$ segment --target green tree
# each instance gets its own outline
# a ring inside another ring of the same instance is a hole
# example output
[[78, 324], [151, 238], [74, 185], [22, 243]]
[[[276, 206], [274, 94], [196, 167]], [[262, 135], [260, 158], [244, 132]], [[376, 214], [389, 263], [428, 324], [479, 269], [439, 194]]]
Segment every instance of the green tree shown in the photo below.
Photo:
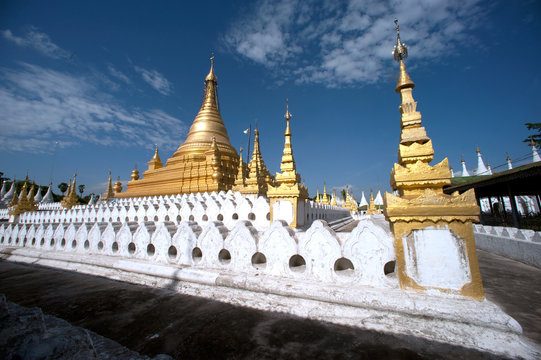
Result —
[[78, 190], [81, 195], [81, 199], [83, 196], [83, 194], [85, 189], [85, 185], [83, 184], [82, 184], [78, 186]]
[[532, 139], [533, 140], [538, 148], [541, 148], [541, 123], [525, 123], [526, 127], [530, 130], [536, 132], [535, 134], [531, 135], [530, 136], [523, 140], [523, 142], [530, 143]]
[[58, 185], [59, 190], [62, 192], [63, 196], [64, 194], [67, 190], [68, 188], [68, 184], [64, 182], [63, 182], [59, 184]]
[[341, 191], [342, 200], [345, 201], [346, 201], [346, 191], [347, 190], [343, 189]]

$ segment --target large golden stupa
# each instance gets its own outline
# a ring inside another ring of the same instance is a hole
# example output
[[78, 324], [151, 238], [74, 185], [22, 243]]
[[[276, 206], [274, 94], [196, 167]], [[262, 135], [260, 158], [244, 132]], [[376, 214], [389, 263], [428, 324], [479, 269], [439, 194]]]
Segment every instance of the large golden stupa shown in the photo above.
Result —
[[132, 174], [132, 180], [127, 183], [127, 188], [125, 192], [115, 193], [115, 197], [131, 197], [219, 191], [227, 191], [233, 187], [238, 169], [239, 157], [235, 149], [230, 143], [226, 128], [222, 120], [217, 99], [217, 79], [214, 73], [212, 56], [210, 72], [205, 79], [205, 95], [200, 109], [191, 126], [185, 142], [180, 146], [164, 166], [159, 157], [157, 148], [141, 180], [136, 169]]

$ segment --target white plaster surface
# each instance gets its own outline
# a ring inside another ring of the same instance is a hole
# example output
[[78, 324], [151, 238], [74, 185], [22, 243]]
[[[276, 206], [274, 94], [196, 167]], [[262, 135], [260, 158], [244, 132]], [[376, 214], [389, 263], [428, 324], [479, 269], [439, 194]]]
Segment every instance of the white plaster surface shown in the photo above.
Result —
[[426, 287], [435, 287], [459, 290], [464, 285], [471, 282], [471, 276], [465, 250], [465, 241], [454, 234], [449, 229], [445, 229], [425, 228], [427, 229], [415, 230], [409, 235], [403, 239], [406, 258], [406, 273], [420, 285]]

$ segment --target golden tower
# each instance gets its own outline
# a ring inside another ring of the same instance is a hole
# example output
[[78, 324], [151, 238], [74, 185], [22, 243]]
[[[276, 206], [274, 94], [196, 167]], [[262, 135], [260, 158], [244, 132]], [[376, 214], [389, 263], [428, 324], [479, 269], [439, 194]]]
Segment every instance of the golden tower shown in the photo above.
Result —
[[34, 201], [33, 196], [28, 196], [31, 194], [33, 195], [34, 188], [33, 184], [29, 194], [27, 191], [27, 182], [25, 181], [18, 197], [14, 194], [14, 199], [18, 198], [13, 206], [8, 213], [16, 218], [22, 213], [29, 211], [36, 211], [38, 208], [37, 204]]
[[164, 167], [159, 158], [157, 146], [154, 156], [150, 162], [148, 170], [144, 172], [142, 178], [130, 180], [127, 184], [127, 191], [115, 194], [115, 197], [129, 197], [217, 191], [226, 191], [232, 188], [235, 182], [239, 162], [239, 158], [235, 149], [231, 146], [227, 131], [221, 117], [217, 96], [217, 78], [213, 71], [214, 57], [211, 57], [211, 68], [205, 79], [205, 92], [201, 107], [191, 126], [185, 141], [167, 161]]
[[[392, 170], [390, 183], [393, 190], [398, 191], [398, 197], [386, 192], [384, 200], [386, 218], [390, 223], [395, 239], [396, 262], [399, 281], [401, 288], [410, 288], [419, 291], [430, 289], [482, 299], [484, 295], [476, 253], [472, 223], [478, 219], [479, 209], [476, 203], [473, 190], [460, 194], [447, 195], [443, 193], [443, 186], [451, 183], [451, 176], [447, 158], [433, 166], [428, 165], [433, 159], [432, 142], [421, 123], [421, 114], [416, 110], [417, 104], [412, 96], [413, 82], [407, 73], [403, 60], [407, 57], [407, 50], [400, 40], [397, 24], [397, 44], [394, 51], [394, 59], [400, 63], [400, 73], [395, 92], [400, 93], [401, 132], [398, 153], [398, 162]], [[430, 273], [429, 277], [422, 275], [423, 271]]]
[[270, 186], [267, 193], [270, 200], [270, 209], [271, 221], [279, 219], [287, 221], [290, 226], [295, 228], [305, 225], [306, 218], [305, 211], [305, 202], [308, 197], [308, 191], [305, 185], [301, 184], [301, 179], [300, 174], [296, 171], [296, 167], [293, 155], [291, 139], [292, 135], [290, 127], [290, 123], [291, 115], [288, 108], [288, 101], [286, 101], [286, 113], [284, 117], [286, 121], [286, 129], [284, 134], [285, 138], [283, 154], [280, 167], [281, 173], [276, 173], [276, 178], [277, 186]]
[[108, 184], [107, 187], [106, 192], [102, 195], [101, 199], [104, 200], [112, 199], [114, 196], [115, 195], [113, 189], [111, 175], [111, 171], [109, 170]]
[[61, 202], [62, 207], [66, 209], [70, 209], [75, 205], [77, 204], [78, 200], [78, 198], [76, 192], [76, 178], [77, 174], [74, 174], [74, 178], [72, 183], [70, 185], [68, 192]]
[[244, 164], [241, 157], [239, 157], [239, 164], [243, 163], [242, 170], [237, 170], [237, 179], [233, 188], [234, 191], [238, 191], [243, 194], [247, 194], [266, 195], [269, 187], [273, 185], [274, 179], [265, 165], [263, 159], [260, 148], [259, 135], [259, 130], [256, 128], [254, 132], [254, 147], [252, 157], [248, 166], [248, 176], [238, 184], [240, 171], [244, 170]]
[[321, 202], [323, 203], [321, 204], [330, 204], [330, 201], [327, 194], [326, 189], [326, 184], [324, 181], [324, 190], [323, 197]]

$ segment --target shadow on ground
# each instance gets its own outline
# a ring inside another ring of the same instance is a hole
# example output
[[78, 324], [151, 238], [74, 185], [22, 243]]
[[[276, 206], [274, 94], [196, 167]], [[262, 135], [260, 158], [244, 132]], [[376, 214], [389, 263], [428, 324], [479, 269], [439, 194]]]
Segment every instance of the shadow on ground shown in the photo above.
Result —
[[462, 358], [495, 359], [495, 356], [456, 346], [428, 341], [410, 336], [392, 335], [304, 319], [284, 314], [259, 311], [191, 296], [177, 294], [167, 290], [152, 288], [71, 272], [31, 265], [18, 264], [2, 260], [0, 264], [0, 293], [4, 293], [8, 300], [27, 307], [39, 307], [46, 313], [66, 320], [74, 325], [86, 328], [145, 355], [168, 354], [177, 359], [453, 359]]

